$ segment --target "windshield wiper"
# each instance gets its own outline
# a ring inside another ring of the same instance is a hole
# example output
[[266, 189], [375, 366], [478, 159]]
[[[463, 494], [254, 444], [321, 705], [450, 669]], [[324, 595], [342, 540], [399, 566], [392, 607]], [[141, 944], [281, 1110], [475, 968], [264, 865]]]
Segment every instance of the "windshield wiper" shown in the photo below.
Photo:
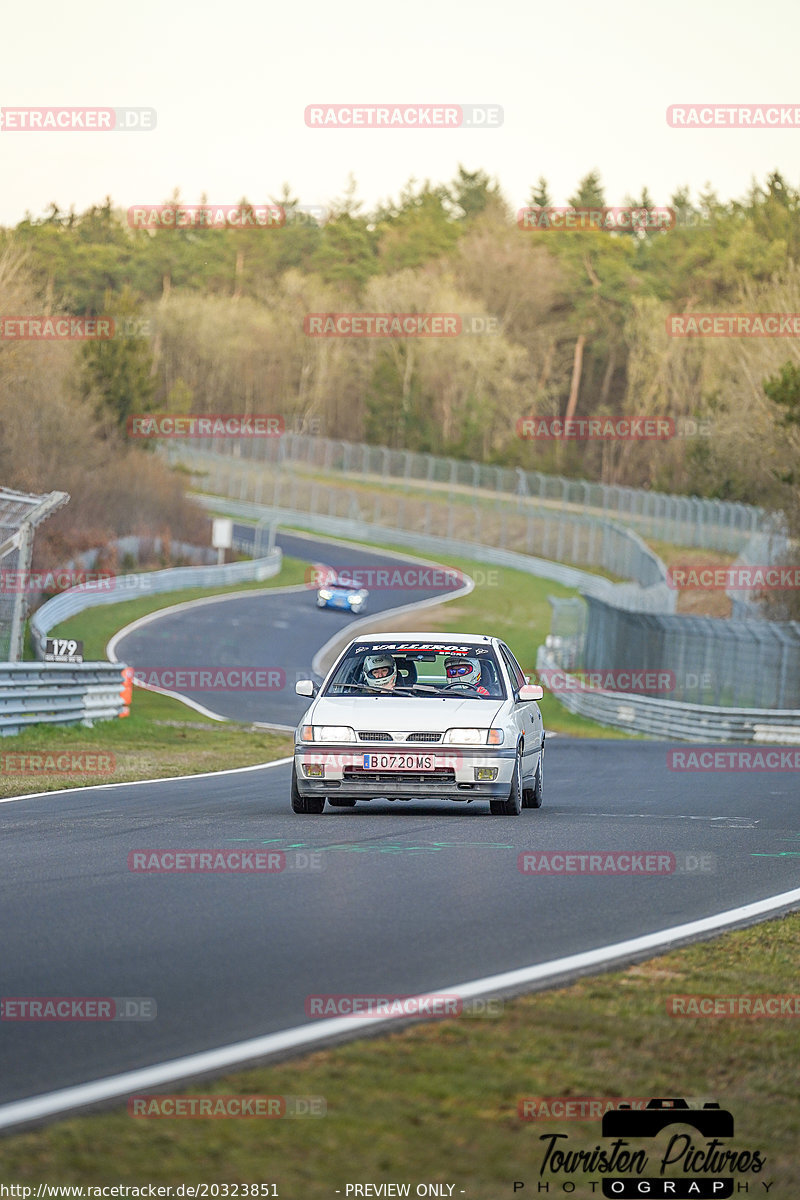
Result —
[[454, 686], [446, 686], [440, 689], [441, 694], [447, 696], [452, 696], [457, 698], [460, 690], [468, 690], [483, 699], [492, 699], [494, 698], [485, 696], [475, 686], [467, 683], [459, 683]]
[[418, 692], [425, 694], [439, 694], [441, 689], [432, 686], [415, 684], [411, 685], [403, 685], [390, 689], [379, 688], [375, 685], [359, 683], [332, 684], [331, 690], [325, 695], [333, 695], [337, 689], [355, 689], [364, 691], [374, 695], [393, 695], [398, 693], [411, 694]]
[[362, 683], [341, 683], [331, 685], [331, 690], [326, 693], [328, 696], [334, 694], [334, 689], [356, 689], [366, 691], [370, 693], [378, 693], [384, 689], [379, 689], [374, 685], [370, 685]]

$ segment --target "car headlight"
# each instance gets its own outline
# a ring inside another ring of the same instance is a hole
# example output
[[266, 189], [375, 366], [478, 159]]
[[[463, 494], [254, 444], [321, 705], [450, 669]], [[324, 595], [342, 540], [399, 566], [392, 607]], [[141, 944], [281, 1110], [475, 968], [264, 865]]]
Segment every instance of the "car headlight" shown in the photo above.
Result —
[[332, 598], [332, 592], [328, 589], [320, 589], [318, 593], [319, 598], [327, 601]]
[[443, 739], [443, 743], [456, 743], [472, 745], [502, 745], [505, 739], [503, 729], [495, 727], [487, 729], [469, 728], [453, 728], [445, 732]]
[[450, 728], [444, 735], [443, 742], [448, 743], [454, 743], [480, 745], [486, 744], [487, 730], [475, 728]]
[[301, 729], [301, 741], [308, 742], [352, 742], [356, 741], [354, 731], [351, 727], [335, 726], [323, 726], [303, 725]]
[[349, 603], [360, 602], [361, 598], [360, 593], [350, 593], [347, 598]]

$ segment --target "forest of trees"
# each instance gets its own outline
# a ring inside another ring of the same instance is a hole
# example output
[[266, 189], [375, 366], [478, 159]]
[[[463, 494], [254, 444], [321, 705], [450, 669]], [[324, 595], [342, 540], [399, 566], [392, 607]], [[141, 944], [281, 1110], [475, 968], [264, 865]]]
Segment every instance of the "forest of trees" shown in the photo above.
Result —
[[[52, 210], [0, 232], [0, 311], [7, 314], [107, 315], [126, 333], [106, 343], [0, 342], [0, 480], [17, 487], [82, 489], [81, 473], [135, 480], [141, 496], [110, 506], [102, 487], [82, 519], [83, 529], [141, 521], [169, 495], [175, 535], [190, 533], [192, 516], [171, 493], [178, 486], [152, 455], [125, 440], [126, 415], [141, 411], [281, 413], [290, 429], [664, 490], [746, 501], [796, 511], [800, 438], [800, 341], [796, 338], [673, 338], [666, 332], [669, 314], [692, 312], [800, 312], [800, 194], [775, 172], [741, 199], [722, 203], [709, 187], [694, 200], [684, 187], [662, 203], [675, 210], [675, 228], [629, 232], [521, 229], [517, 210], [551, 203], [545, 178], [514, 206], [484, 172], [461, 169], [450, 184], [408, 183], [398, 199], [363, 213], [354, 186], [321, 217], [307, 213], [288, 190], [269, 200], [285, 213], [285, 223], [244, 228], [138, 228], [109, 199], [81, 214]], [[307, 313], [342, 311], [484, 314], [497, 319], [497, 333], [450, 338], [334, 339], [306, 336], [302, 320]], [[699, 433], [662, 442], [529, 442], [517, 437], [517, 420], [529, 416], [659, 415], [696, 423]], [[578, 207], [608, 205], [599, 172], [590, 171], [568, 201]], [[650, 210], [655, 204], [646, 189], [622, 202]], [[167, 203], [179, 218], [183, 202], [176, 194]]]

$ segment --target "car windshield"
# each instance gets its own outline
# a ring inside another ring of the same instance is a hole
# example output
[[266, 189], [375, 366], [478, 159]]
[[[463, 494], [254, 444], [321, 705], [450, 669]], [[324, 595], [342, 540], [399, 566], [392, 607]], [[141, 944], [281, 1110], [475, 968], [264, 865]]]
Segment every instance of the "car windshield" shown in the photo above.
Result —
[[421, 698], [433, 696], [501, 700], [506, 698], [506, 689], [496, 656], [489, 645], [472, 646], [460, 644], [387, 643], [377, 641], [373, 643], [357, 643], [350, 647], [324, 690], [326, 696], [355, 695], [401, 695]]

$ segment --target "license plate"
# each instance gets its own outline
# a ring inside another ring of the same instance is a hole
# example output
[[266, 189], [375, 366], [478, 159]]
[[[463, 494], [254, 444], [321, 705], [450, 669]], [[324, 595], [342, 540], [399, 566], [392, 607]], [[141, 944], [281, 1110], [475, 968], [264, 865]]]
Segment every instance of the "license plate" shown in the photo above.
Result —
[[363, 757], [363, 765], [365, 770], [423, 771], [430, 771], [434, 769], [435, 759], [432, 754], [369, 754], [365, 753]]

